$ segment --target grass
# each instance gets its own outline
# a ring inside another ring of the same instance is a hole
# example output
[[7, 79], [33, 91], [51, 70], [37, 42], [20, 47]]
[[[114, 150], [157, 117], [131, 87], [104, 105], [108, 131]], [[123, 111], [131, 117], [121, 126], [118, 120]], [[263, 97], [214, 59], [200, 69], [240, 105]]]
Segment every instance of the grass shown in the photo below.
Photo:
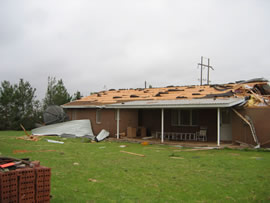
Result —
[[[270, 153], [266, 151], [240, 150], [234, 150], [228, 149], [220, 150], [190, 151], [172, 146], [158, 145], [142, 146], [138, 144], [110, 142], [88, 143], [80, 139], [64, 139], [56, 137], [44, 137], [36, 142], [15, 139], [25, 133], [18, 131], [0, 131], [0, 155], [21, 158], [28, 157], [32, 160], [40, 160], [42, 165], [52, 168], [51, 188], [52, 202], [270, 202]], [[146, 155], [145, 158], [119, 152], [123, 150]], [[64, 144], [47, 143], [46, 139], [63, 140]], [[120, 148], [119, 145], [128, 145], [124, 148]], [[19, 153], [14, 150], [26, 150]]]

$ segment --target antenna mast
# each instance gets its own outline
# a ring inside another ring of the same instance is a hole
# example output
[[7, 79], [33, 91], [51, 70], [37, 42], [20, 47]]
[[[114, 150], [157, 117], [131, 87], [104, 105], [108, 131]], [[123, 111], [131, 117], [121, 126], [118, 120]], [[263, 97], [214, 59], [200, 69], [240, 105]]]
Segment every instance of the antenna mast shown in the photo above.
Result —
[[[206, 58], [202, 56], [201, 57], [201, 63], [199, 63], [197, 64], [201, 66], [200, 84], [200, 86], [202, 86], [203, 76], [203, 67], [207, 67], [207, 85], [209, 85], [210, 81], [209, 71], [210, 69], [214, 70], [212, 66], [210, 66], [210, 58]], [[208, 64], [206, 65], [207, 64], [203, 64], [203, 58], [208, 59]]]

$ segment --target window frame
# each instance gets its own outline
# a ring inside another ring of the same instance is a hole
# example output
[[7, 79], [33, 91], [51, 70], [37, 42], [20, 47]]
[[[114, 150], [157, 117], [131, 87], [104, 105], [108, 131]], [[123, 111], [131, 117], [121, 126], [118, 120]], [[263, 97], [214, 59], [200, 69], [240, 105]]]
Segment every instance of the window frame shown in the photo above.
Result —
[[[185, 126], [198, 126], [198, 112], [196, 112], [198, 110], [190, 109], [172, 109], [171, 112], [171, 126], [176, 126], [180, 127]], [[184, 114], [180, 112], [184, 112], [182, 111], [188, 111], [189, 113], [189, 119], [188, 117], [189, 123], [187, 124], [183, 124], [183, 119], [181, 119], [183, 115]], [[197, 115], [196, 114], [197, 119], [196, 117], [197, 122], [194, 122], [193, 117], [194, 119], [194, 114], [193, 114], [195, 111]], [[176, 119], [177, 117], [176, 123], [175, 120], [175, 114], [177, 114]]]
[[101, 109], [96, 109], [96, 124], [101, 124]]

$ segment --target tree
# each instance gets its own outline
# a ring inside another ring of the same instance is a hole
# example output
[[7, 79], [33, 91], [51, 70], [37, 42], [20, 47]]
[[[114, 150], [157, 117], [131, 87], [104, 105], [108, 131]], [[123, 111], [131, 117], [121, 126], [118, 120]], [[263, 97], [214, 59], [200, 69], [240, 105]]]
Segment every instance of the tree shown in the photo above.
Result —
[[1, 84], [0, 91], [0, 129], [3, 130], [10, 129], [11, 124], [14, 116], [14, 101], [13, 103], [14, 95], [14, 86], [9, 83], [11, 82], [7, 81], [3, 81]]
[[36, 89], [31, 87], [30, 83], [26, 81], [25, 83], [21, 78], [17, 87], [17, 84], [15, 89], [14, 96], [14, 101], [15, 105], [14, 110], [16, 111], [16, 115], [13, 128], [14, 128], [20, 125], [18, 124], [22, 124], [27, 128], [32, 128], [34, 123], [36, 114], [39, 110], [39, 103], [36, 99], [35, 93]]
[[72, 99], [72, 101], [73, 101], [81, 99], [83, 96], [80, 92], [80, 91], [77, 90], [76, 94], [75, 92]]
[[46, 109], [48, 106], [53, 105], [61, 105], [70, 102], [72, 98], [65, 87], [62, 79], [61, 79], [57, 81], [55, 77], [48, 77], [48, 85], [46, 94], [43, 102], [44, 102], [43, 108]]
[[0, 129], [7, 130], [20, 130], [20, 124], [23, 124], [25, 128], [29, 129], [33, 128], [36, 121], [38, 117], [39, 111], [40, 113], [39, 103], [36, 99], [35, 93], [36, 89], [31, 87], [30, 83], [26, 81], [26, 82], [22, 79], [20, 79], [19, 84], [12, 85], [7, 81], [2, 81], [0, 89]]

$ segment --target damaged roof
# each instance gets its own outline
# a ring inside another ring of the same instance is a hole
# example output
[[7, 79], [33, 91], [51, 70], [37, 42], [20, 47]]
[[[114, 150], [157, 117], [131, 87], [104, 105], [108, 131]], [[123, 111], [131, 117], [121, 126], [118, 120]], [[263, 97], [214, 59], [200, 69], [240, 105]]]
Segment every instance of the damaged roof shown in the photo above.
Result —
[[88, 108], [100, 106], [112, 106], [112, 104], [120, 104], [128, 102], [141, 101], [156, 101], [185, 100], [190, 101], [196, 99], [210, 99], [212, 100], [228, 98], [237, 98], [242, 99], [248, 97], [253, 98], [253, 104], [258, 103], [268, 105], [270, 97], [270, 88], [267, 80], [261, 79], [253, 80], [247, 81], [239, 81], [235, 83], [221, 84], [210, 85], [196, 86], [170, 86], [159, 88], [148, 88], [126, 89], [118, 89], [120, 90], [111, 89], [107, 91], [103, 91], [84, 97], [79, 100], [73, 101], [69, 103], [63, 105], [63, 108]]

